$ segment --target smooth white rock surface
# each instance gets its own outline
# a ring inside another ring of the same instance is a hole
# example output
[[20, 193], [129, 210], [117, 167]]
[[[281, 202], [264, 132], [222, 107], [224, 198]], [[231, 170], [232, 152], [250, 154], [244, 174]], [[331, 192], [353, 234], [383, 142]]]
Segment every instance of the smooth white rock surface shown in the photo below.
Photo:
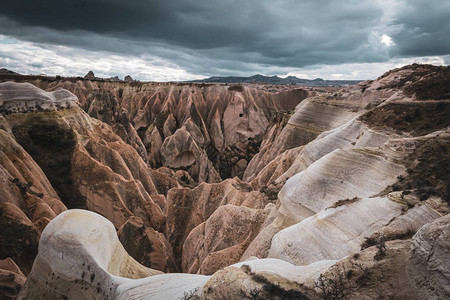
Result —
[[296, 265], [305, 265], [324, 260], [338, 260], [355, 252], [359, 251], [361, 244], [365, 237], [369, 237], [372, 233], [386, 225], [395, 217], [401, 215], [403, 205], [391, 201], [386, 198], [365, 198], [354, 203], [347, 205], [343, 205], [336, 208], [328, 208], [296, 224], [282, 230], [273, 237], [271, 246], [268, 257], [281, 259]]
[[281, 181], [288, 177], [291, 177], [309, 167], [310, 165], [324, 156], [338, 149], [347, 148], [380, 147], [382, 147], [389, 139], [388, 135], [369, 129], [366, 125], [355, 118], [353, 118], [346, 123], [338, 127], [322, 133], [313, 141], [307, 144], [302, 151], [294, 161], [289, 169], [277, 181]]
[[320, 275], [320, 274], [333, 265], [338, 261], [334, 260], [325, 260], [316, 262], [308, 265], [302, 266], [297, 266], [288, 262], [278, 259], [272, 258], [256, 259], [250, 259], [243, 262], [237, 263], [231, 266], [240, 267], [243, 265], [248, 265], [253, 272], [265, 272], [274, 274], [285, 278], [291, 281], [302, 283], [309, 281], [314, 282]]
[[171, 299], [183, 299], [184, 296], [197, 289], [201, 294], [201, 290], [206, 282], [210, 279], [210, 276], [190, 274], [175, 274], [164, 274], [136, 280], [126, 280], [124, 283], [120, 284], [116, 290], [115, 299], [120, 300], [132, 300], [136, 299], [148, 300]]
[[363, 198], [372, 196], [381, 192], [388, 186], [396, 182], [398, 176], [404, 173], [405, 171], [403, 166], [390, 162], [383, 157], [381, 153], [369, 148], [361, 149], [338, 149], [324, 156], [312, 164], [305, 170], [297, 174], [289, 179], [280, 191], [279, 196], [282, 206], [279, 211], [298, 222], [332, 205], [339, 200], [351, 199], [355, 197]]
[[40, 110], [55, 110], [59, 108], [70, 108], [78, 105], [78, 98], [73, 94], [65, 89], [59, 88], [51, 92], [47, 92], [29, 83], [4, 82], [0, 84], [0, 110], [7, 113], [18, 112], [26, 112]]

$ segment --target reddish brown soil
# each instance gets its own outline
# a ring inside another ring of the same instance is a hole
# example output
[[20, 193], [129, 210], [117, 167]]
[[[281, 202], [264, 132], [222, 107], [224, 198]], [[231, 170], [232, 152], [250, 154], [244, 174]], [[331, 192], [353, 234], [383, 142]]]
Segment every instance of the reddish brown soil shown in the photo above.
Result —
[[[380, 88], [401, 88], [407, 96], [411, 97], [414, 96], [419, 100], [433, 100], [450, 99], [450, 66], [440, 66], [424, 65], [412, 64], [414, 65], [407, 66], [400, 69], [412, 69], [414, 72], [389, 85]], [[393, 72], [397, 72], [399, 70], [393, 70], [380, 77], [382, 78], [387, 76]]]
[[445, 128], [450, 125], [450, 101], [441, 101], [439, 102], [425, 102], [421, 103], [405, 102], [394, 102], [374, 109], [360, 117], [361, 120], [373, 128], [380, 129], [387, 129], [396, 132], [400, 134], [404, 132], [417, 136], [423, 135]]
[[438, 138], [434, 138], [420, 142], [416, 150], [403, 161], [407, 168], [408, 176], [405, 178], [400, 177], [398, 183], [393, 186], [393, 190], [416, 190], [421, 200], [426, 200], [429, 196], [434, 195], [438, 196], [450, 204], [450, 182], [448, 177], [450, 173], [450, 139]]

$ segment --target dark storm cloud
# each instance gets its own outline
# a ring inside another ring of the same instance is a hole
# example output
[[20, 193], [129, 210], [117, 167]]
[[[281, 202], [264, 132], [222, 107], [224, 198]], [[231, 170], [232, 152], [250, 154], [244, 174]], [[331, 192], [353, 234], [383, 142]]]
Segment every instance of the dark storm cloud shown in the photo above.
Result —
[[[168, 60], [192, 73], [204, 75], [253, 72], [258, 69], [297, 68], [317, 64], [336, 64], [354, 62], [383, 62], [394, 56], [398, 57], [421, 55], [450, 54], [450, 26], [447, 20], [450, 5], [443, 1], [409, 1], [390, 10], [391, 17], [386, 21], [386, 6], [396, 1], [355, 1], [244, 0], [181, 0], [165, 1], [87, 0], [43, 1], [17, 0], [3, 3], [0, 12], [0, 33], [43, 44], [68, 45], [96, 51], [102, 50], [131, 55], [154, 55]], [[388, 47], [380, 42], [380, 36], [388, 33], [396, 45]]]
[[396, 34], [393, 37], [397, 45], [396, 53], [401, 56], [445, 55], [450, 53], [450, 24], [449, 20], [450, 12], [450, 1], [443, 0], [439, 1], [416, 0], [414, 1], [408, 1], [404, 9], [400, 11], [392, 25], [402, 29]]
[[247, 8], [241, 9], [247, 4], [241, 4], [237, 1], [228, 2], [224, 1], [128, 1], [113, 0], [105, 1], [100, 0], [86, 1], [56, 1], [46, 0], [42, 1], [22, 0], [6, 3], [2, 9], [3, 15], [28, 26], [41, 26], [64, 31], [77, 30], [83, 30], [100, 34], [108, 34], [123, 38], [159, 40], [198, 49], [204, 48], [221, 47], [233, 43], [239, 43], [245, 40], [255, 38], [252, 33], [252, 29], [247, 27], [248, 20], [243, 22], [243, 17], [251, 17]]

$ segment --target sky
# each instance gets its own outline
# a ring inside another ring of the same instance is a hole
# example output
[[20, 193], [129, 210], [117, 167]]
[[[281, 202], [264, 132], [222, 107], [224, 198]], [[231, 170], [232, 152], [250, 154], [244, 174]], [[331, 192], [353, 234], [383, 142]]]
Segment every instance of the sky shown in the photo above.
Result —
[[413, 63], [450, 64], [450, 1], [445, 0], [210, 0], [16, 0], [3, 2], [0, 11], [0, 67], [24, 74], [39, 74], [69, 76], [84, 76], [90, 69], [99, 77], [107, 77], [131, 75], [134, 79], [154, 81], [173, 81], [198, 79], [214, 76], [250, 76], [256, 74], [331, 79], [374, 79], [390, 69]]

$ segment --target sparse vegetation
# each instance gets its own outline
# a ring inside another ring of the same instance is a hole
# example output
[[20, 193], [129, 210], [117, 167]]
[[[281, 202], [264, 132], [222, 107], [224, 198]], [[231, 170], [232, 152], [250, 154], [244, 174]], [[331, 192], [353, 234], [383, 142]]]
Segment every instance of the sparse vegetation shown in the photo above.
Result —
[[201, 298], [197, 295], [198, 289], [199, 288], [197, 288], [190, 291], [184, 293], [183, 298], [182, 296], [181, 300], [198, 300]]
[[424, 75], [408, 84], [405, 84], [403, 90], [406, 95], [411, 96], [415, 95], [418, 100], [427, 100], [432, 99], [436, 100], [445, 99], [450, 99], [450, 67], [440, 67], [432, 66], [433, 72], [428, 71], [427, 74]]
[[249, 291], [245, 291], [241, 290], [241, 295], [247, 299], [256, 300], [274, 299], [293, 300], [306, 300], [309, 298], [298, 290], [290, 289], [286, 289], [282, 287], [278, 284], [274, 283], [269, 280], [263, 275], [252, 272], [250, 267], [247, 264], [242, 266], [243, 271], [251, 276], [251, 279], [258, 283], [263, 284], [261, 289], [256, 288]]
[[383, 258], [386, 254], [386, 249], [387, 251], [385, 240], [385, 239], [382, 235], [379, 240], [376, 246], [376, 247], [378, 250], [374, 257], [377, 260], [379, 260]]
[[276, 284], [270, 283], [272, 284], [267, 284], [263, 285], [262, 289], [254, 289], [247, 292], [241, 290], [241, 295], [247, 299], [256, 300], [274, 299], [291, 300], [307, 300], [308, 298], [299, 291], [290, 289], [291, 290], [287, 290]]
[[344, 277], [343, 272], [339, 272], [335, 277], [328, 277], [323, 274], [321, 274], [315, 283], [315, 288], [319, 291], [321, 299], [328, 300], [345, 299], [352, 292], [352, 288], [348, 281]]
[[349, 199], [349, 198], [337, 201], [333, 205], [329, 207], [331, 208], [336, 208], [344, 205], [348, 205], [358, 201], [362, 199], [361, 198], [355, 197], [351, 199]]
[[373, 109], [360, 117], [361, 120], [373, 128], [388, 130], [398, 133], [398, 134], [407, 133], [417, 136], [424, 135], [449, 126], [450, 124], [450, 102], [426, 102], [422, 103], [400, 102], [393, 102]]
[[[364, 284], [369, 278], [371, 273], [370, 272], [369, 268], [364, 266], [363, 263], [359, 262], [352, 261], [352, 267], [353, 267], [358, 270], [361, 274], [357, 279], [357, 283], [362, 284]], [[352, 271], [351, 269], [349, 272]], [[349, 277], [348, 275], [347, 277]]]
[[395, 191], [413, 190], [422, 201], [427, 199], [433, 195], [440, 197], [445, 201], [450, 204], [450, 182], [447, 175], [450, 174], [450, 139], [443, 137], [438, 137], [425, 140], [418, 141], [414, 151], [401, 162], [407, 167], [408, 176], [399, 178], [397, 182], [391, 187]]
[[388, 234], [384, 234], [382, 237], [378, 234], [376, 233], [369, 237], [365, 237], [365, 239], [361, 245], [361, 250], [363, 250], [369, 247], [373, 246], [378, 245], [381, 238], [385, 241], [384, 242], [392, 240], [399, 240], [397, 239], [403, 240], [411, 238], [415, 233], [416, 231], [413, 227], [409, 227], [407, 230], [401, 231], [395, 231]]
[[232, 84], [234, 85], [230, 85], [228, 89], [229, 91], [233, 91], [242, 92], [244, 91], [244, 89], [243, 85], [239, 84]]
[[[400, 69], [412, 69], [414, 72], [393, 83], [380, 87], [380, 89], [389, 88], [402, 88], [405, 94], [410, 97], [414, 96], [419, 100], [433, 100], [450, 99], [450, 67], [413, 64], [414, 65], [406, 66]], [[388, 76], [393, 72], [397, 72], [399, 70], [392, 70], [380, 77], [382, 78]]]

